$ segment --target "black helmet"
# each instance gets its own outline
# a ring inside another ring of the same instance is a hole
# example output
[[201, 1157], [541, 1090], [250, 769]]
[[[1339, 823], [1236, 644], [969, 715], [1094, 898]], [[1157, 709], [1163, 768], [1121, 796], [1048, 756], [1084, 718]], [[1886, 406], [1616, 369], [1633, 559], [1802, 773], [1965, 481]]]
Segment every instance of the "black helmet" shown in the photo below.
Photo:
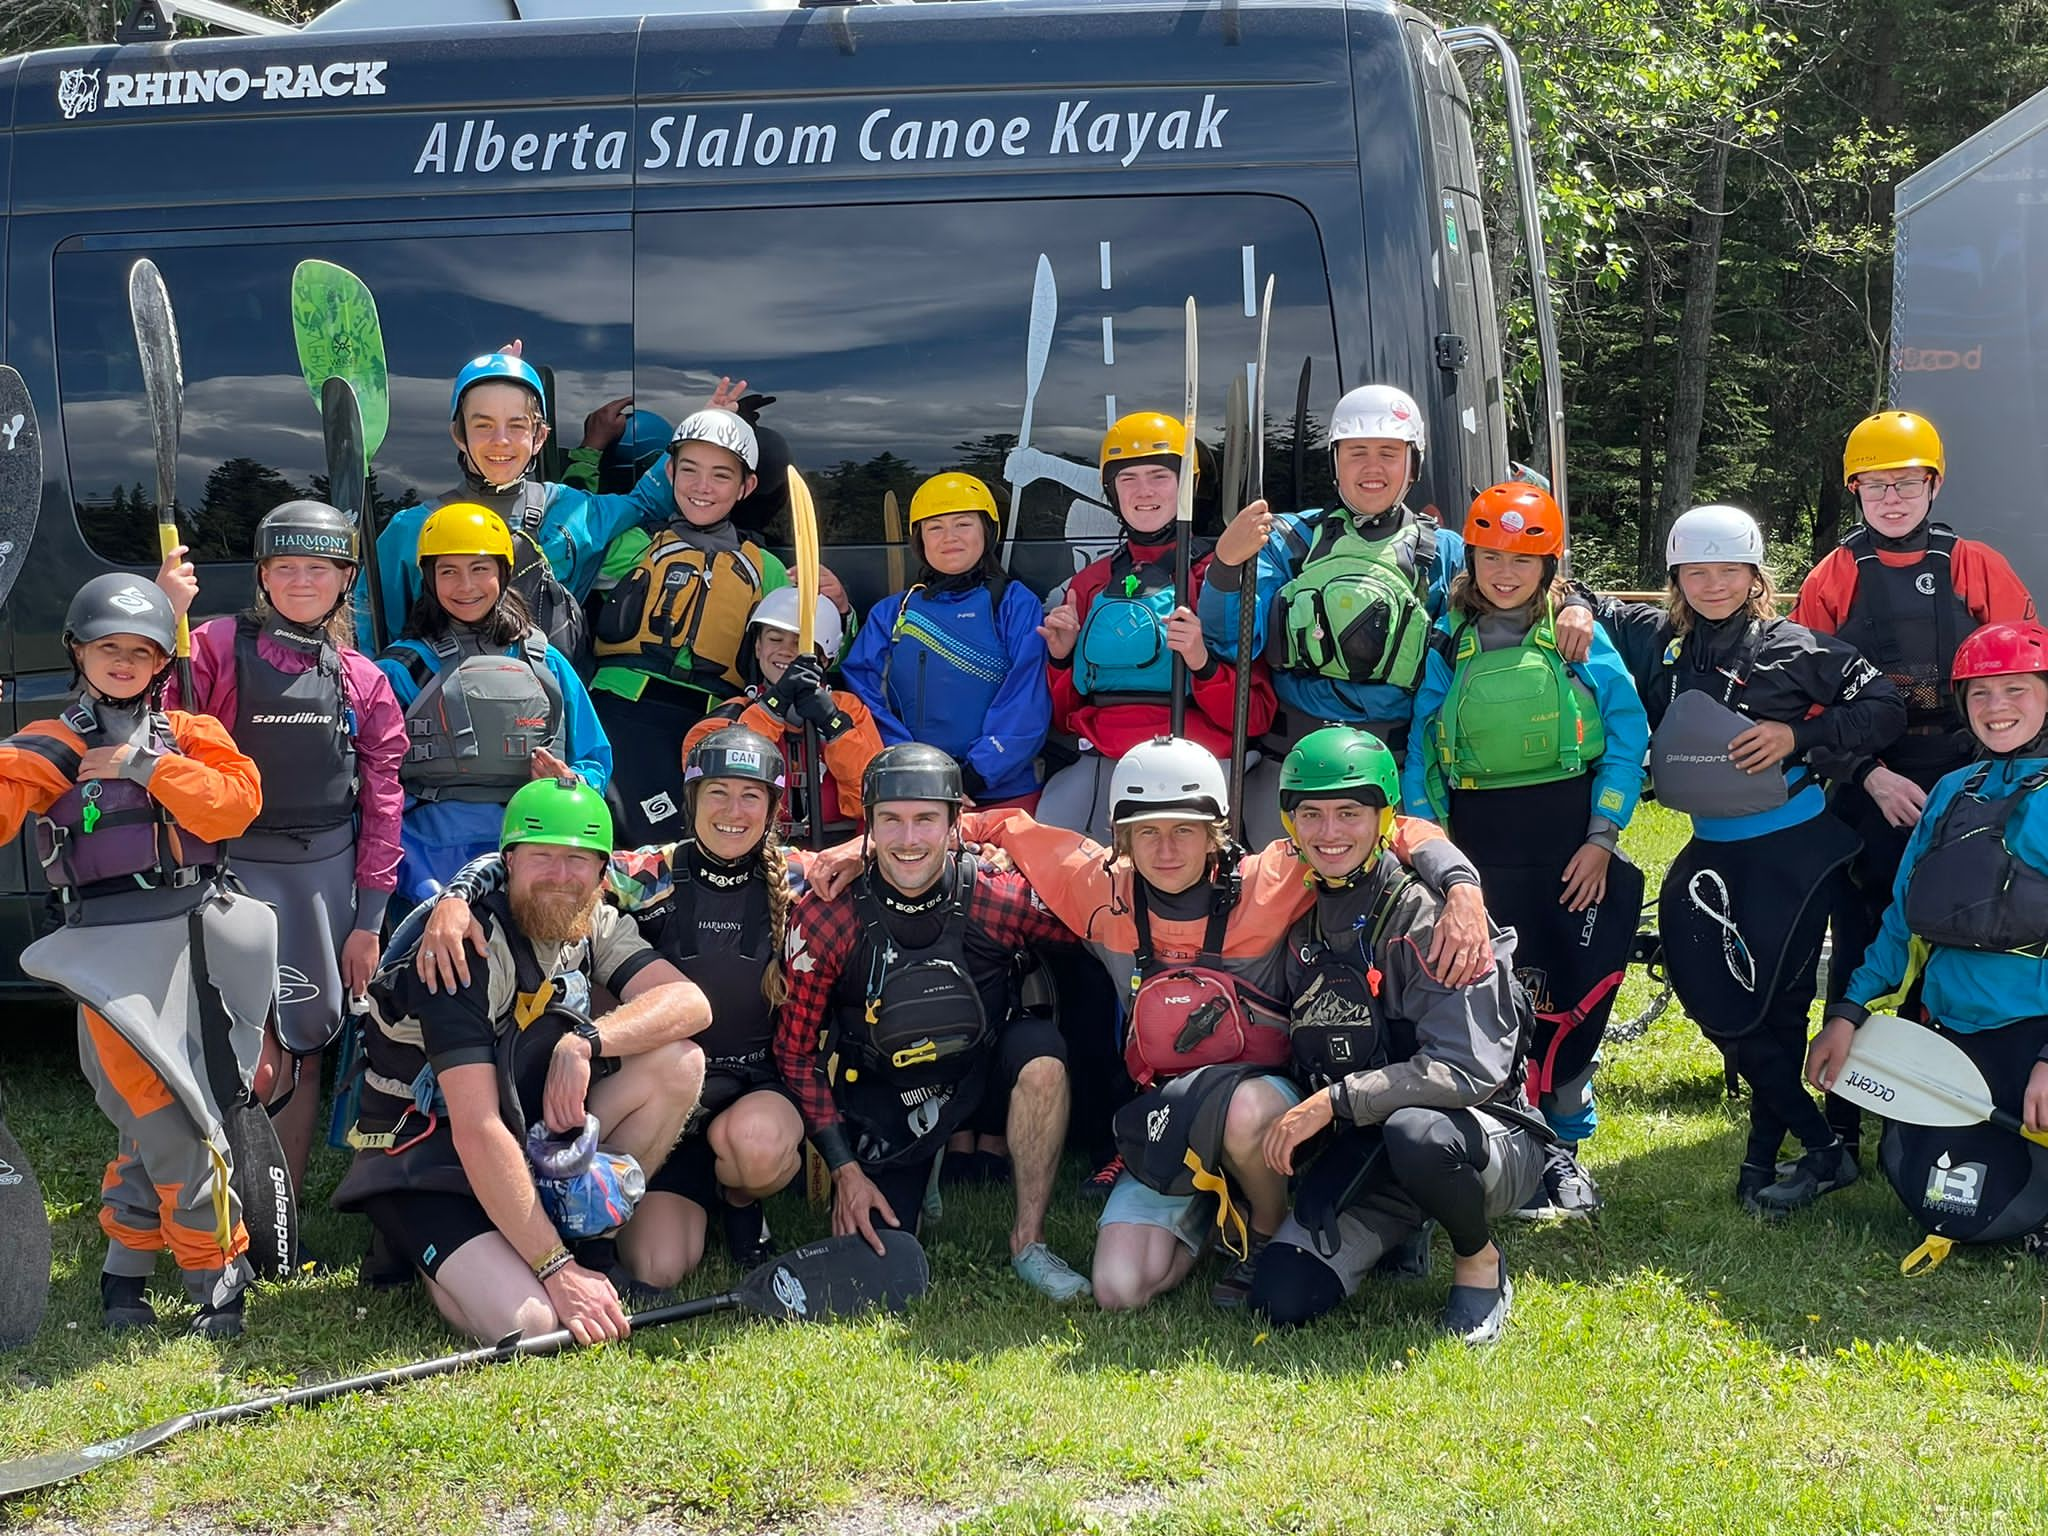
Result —
[[686, 754], [684, 778], [687, 788], [706, 778], [735, 778], [765, 783], [778, 797], [786, 790], [786, 764], [779, 746], [751, 729], [736, 725], [712, 731]]
[[166, 598], [156, 586], [126, 573], [111, 573], [93, 578], [77, 591], [66, 612], [62, 638], [66, 647], [90, 643], [114, 634], [134, 634], [154, 642], [168, 657], [175, 649], [177, 618]]
[[256, 528], [253, 559], [258, 562], [278, 556], [297, 555], [318, 557], [355, 564], [359, 562], [357, 529], [354, 520], [327, 503], [306, 499], [296, 499], [277, 506], [261, 520]]
[[958, 808], [964, 796], [960, 768], [952, 757], [932, 745], [913, 742], [888, 747], [871, 759], [862, 778], [862, 801], [865, 812], [871, 816], [878, 804], [895, 801], [934, 801]]

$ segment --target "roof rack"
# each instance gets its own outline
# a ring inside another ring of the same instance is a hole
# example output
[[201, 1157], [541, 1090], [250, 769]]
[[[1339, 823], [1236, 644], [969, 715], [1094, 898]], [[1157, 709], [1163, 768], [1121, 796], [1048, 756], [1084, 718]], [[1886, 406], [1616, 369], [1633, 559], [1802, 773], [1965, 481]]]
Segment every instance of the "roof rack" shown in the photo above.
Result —
[[174, 37], [177, 20], [187, 19], [241, 36], [272, 36], [296, 34], [298, 26], [250, 12], [218, 0], [135, 0], [126, 17], [116, 28], [115, 41], [121, 44], [168, 42]]

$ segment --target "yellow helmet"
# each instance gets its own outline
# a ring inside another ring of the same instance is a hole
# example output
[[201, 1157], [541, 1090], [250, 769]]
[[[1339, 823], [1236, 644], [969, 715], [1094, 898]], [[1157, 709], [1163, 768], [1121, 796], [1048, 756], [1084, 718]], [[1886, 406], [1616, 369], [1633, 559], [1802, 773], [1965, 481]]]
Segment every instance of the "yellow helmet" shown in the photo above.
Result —
[[909, 527], [914, 530], [923, 519], [959, 512], [977, 511], [983, 514], [994, 524], [1000, 527], [1000, 516], [995, 498], [987, 484], [977, 477], [963, 472], [944, 472], [931, 477], [921, 484], [913, 494], [909, 510]]
[[1940, 436], [1931, 422], [1912, 412], [1897, 410], [1876, 413], [1862, 420], [1850, 433], [1844, 450], [1843, 469], [1845, 483], [1866, 471], [1924, 467], [1939, 475], [1945, 473], [1945, 456]]
[[456, 502], [442, 507], [430, 514], [421, 529], [416, 558], [423, 561], [446, 555], [485, 555], [498, 557], [510, 565], [514, 559], [514, 548], [508, 527], [497, 513], [479, 504]]
[[1122, 463], [1168, 457], [1179, 458], [1185, 453], [1186, 433], [1183, 424], [1176, 419], [1157, 412], [1135, 412], [1124, 415], [1113, 424], [1103, 438], [1100, 451], [1100, 466], [1106, 478]]

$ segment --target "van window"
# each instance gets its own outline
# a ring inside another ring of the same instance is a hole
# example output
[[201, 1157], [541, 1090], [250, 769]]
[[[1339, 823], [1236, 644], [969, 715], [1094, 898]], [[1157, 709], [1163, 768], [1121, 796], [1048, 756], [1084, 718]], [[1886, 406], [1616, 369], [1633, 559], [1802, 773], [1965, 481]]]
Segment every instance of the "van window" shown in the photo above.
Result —
[[[1026, 472], [1018, 537], [1028, 540], [1114, 540], [1096, 470], [1104, 428], [1120, 413], [1146, 409], [1183, 412], [1183, 301], [1198, 299], [1200, 344], [1199, 438], [1220, 450], [1227, 392], [1256, 357], [1258, 294], [1269, 271], [1277, 276], [1270, 356], [1267, 473], [1285, 509], [1329, 494], [1323, 423], [1338, 389], [1331, 301], [1317, 229], [1302, 206], [1275, 196], [1215, 195], [957, 203], [644, 214], [636, 220], [635, 352], [639, 389], [654, 400], [699, 399], [717, 371], [743, 372], [754, 390], [776, 397], [761, 419], [784, 435], [817, 500], [822, 543], [877, 543], [883, 538], [883, 495], [894, 490], [904, 511], [921, 479], [961, 468], [989, 482], [1008, 521], [1010, 492], [1004, 464], [1029, 413], [1028, 449], [1045, 456]], [[1041, 252], [1049, 258], [1058, 297], [1036, 396], [1025, 399], [1035, 273]], [[1306, 357], [1314, 361], [1304, 488], [1291, 486], [1296, 381]], [[1221, 487], [1204, 487], [1213, 522]]]
[[65, 247], [55, 261], [55, 317], [67, 471], [81, 531], [95, 552], [116, 564], [155, 565], [155, 473], [151, 432], [127, 304], [126, 272], [137, 256], [150, 255], [163, 273], [178, 318], [185, 384], [178, 490], [181, 532], [200, 562], [246, 562], [259, 517], [286, 498], [326, 494], [319, 414], [299, 370], [289, 308], [290, 275], [300, 259], [322, 256], [357, 271], [377, 298], [391, 378], [390, 430], [373, 466], [372, 491], [385, 514], [457, 484], [454, 447], [447, 434], [449, 385], [464, 361], [520, 337], [528, 358], [555, 370], [565, 447], [580, 441], [583, 414], [631, 389], [630, 236], [621, 229], [539, 233], [469, 233], [350, 243], [245, 243], [249, 232], [224, 233], [218, 243], [114, 250]]

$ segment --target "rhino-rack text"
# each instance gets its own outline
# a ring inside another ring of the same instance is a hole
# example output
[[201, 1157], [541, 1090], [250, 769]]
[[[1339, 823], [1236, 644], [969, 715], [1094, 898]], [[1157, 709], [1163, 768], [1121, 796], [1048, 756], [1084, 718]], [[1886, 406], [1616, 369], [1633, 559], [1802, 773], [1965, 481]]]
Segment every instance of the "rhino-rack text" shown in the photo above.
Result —
[[58, 104], [67, 120], [102, 110], [236, 102], [250, 96], [267, 101], [384, 95], [387, 61], [357, 60], [325, 64], [275, 64], [253, 71], [239, 67], [159, 70], [142, 72], [110, 71], [79, 69], [62, 71], [58, 85]]

